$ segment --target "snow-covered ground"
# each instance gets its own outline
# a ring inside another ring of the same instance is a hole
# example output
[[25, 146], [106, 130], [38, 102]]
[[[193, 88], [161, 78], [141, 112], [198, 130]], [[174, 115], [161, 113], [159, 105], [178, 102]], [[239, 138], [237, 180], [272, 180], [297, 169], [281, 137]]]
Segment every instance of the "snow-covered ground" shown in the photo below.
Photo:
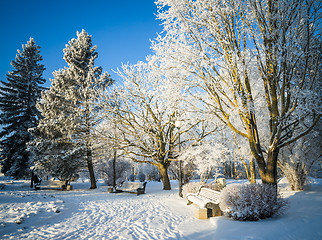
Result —
[[88, 190], [89, 183], [73, 183], [74, 190], [68, 191], [43, 190], [37, 191], [30, 190], [28, 181], [7, 181], [5, 186], [0, 192], [0, 239], [114, 239], [203, 239], [207, 240], [236, 239], [295, 239], [322, 240], [322, 179], [313, 179], [309, 189], [303, 192], [291, 192], [284, 180], [280, 185], [283, 195], [289, 199], [289, 207], [283, 216], [273, 218], [256, 222], [238, 222], [225, 217], [214, 217], [207, 220], [199, 220], [194, 218], [194, 206], [187, 206], [185, 200], [178, 197], [177, 182], [172, 182], [173, 191], [163, 191], [161, 182], [148, 182], [146, 189], [146, 194], [138, 196], [131, 194], [123, 193], [115, 194], [107, 193], [107, 187], [100, 182], [96, 190]]

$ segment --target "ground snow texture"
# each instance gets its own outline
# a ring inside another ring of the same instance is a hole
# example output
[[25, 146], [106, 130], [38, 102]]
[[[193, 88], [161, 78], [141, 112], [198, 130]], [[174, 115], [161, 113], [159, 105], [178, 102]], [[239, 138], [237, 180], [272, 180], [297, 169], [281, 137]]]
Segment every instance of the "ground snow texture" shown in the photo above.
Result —
[[161, 182], [148, 182], [146, 189], [146, 194], [137, 196], [133, 194], [124, 193], [112, 194], [107, 192], [107, 187], [102, 184], [98, 184], [98, 189], [88, 191], [89, 183], [73, 183], [73, 191], [59, 191], [47, 190], [33, 191], [28, 188], [28, 181], [19, 181], [6, 185], [0, 192], [0, 239], [119, 239], [179, 239], [190, 240], [199, 239], [216, 240], [225, 239], [229, 240], [236, 239], [310, 239], [314, 240], [322, 239], [322, 180], [313, 179], [310, 188], [303, 192], [291, 192], [285, 182], [280, 183], [283, 196], [289, 199], [289, 206], [286, 213], [282, 216], [256, 222], [238, 222], [225, 217], [214, 217], [207, 220], [199, 220], [194, 218], [194, 206], [187, 206], [186, 201], [177, 196], [177, 183], [172, 181], [173, 191], [163, 191]]

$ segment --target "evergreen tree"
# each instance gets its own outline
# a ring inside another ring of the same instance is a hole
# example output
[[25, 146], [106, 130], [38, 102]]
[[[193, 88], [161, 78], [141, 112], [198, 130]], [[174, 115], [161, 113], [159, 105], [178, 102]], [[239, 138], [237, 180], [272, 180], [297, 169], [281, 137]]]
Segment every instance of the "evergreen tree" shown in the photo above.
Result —
[[2, 167], [2, 172], [18, 178], [27, 175], [29, 164], [29, 154], [26, 148], [26, 143], [32, 138], [27, 129], [37, 126], [40, 117], [40, 113], [36, 107], [36, 103], [40, 96], [43, 89], [40, 85], [46, 83], [42, 75], [45, 69], [44, 65], [39, 63], [42, 59], [39, 48], [32, 37], [26, 44], [22, 46], [22, 51], [18, 50], [15, 60], [10, 63], [15, 69], [7, 74], [7, 82], [1, 80], [0, 93], [0, 122], [3, 126], [0, 136], [1, 140], [0, 142], [1, 154], [0, 159]]
[[[64, 50], [64, 59], [69, 66], [53, 73], [52, 87], [47, 91], [42, 94], [42, 100], [38, 106], [44, 118], [40, 122], [38, 129], [46, 136], [50, 139], [56, 140], [60, 137], [65, 143], [67, 137], [71, 143], [81, 147], [85, 158], [91, 181], [91, 189], [96, 188], [96, 182], [93, 168], [92, 153], [93, 148], [92, 139], [92, 135], [93, 127], [97, 124], [98, 118], [96, 103], [97, 89], [103, 89], [113, 81], [106, 73], [102, 73], [102, 67], [94, 67], [94, 62], [98, 55], [96, 51], [96, 46], [92, 46], [92, 42], [91, 37], [83, 30], [81, 33], [77, 32], [77, 39], [72, 39]], [[60, 152], [65, 155], [65, 150]]]
[[[77, 143], [74, 143], [67, 138], [56, 138], [54, 139], [38, 135], [34, 135], [37, 136], [30, 143], [28, 148], [32, 154], [31, 156], [33, 161], [34, 166], [34, 170], [39, 176], [45, 175], [49, 175], [53, 177], [57, 178], [62, 181], [70, 181], [72, 177], [76, 175], [78, 171], [84, 167], [83, 161], [83, 157], [82, 147], [78, 147]], [[35, 134], [33, 131], [33, 135]]]

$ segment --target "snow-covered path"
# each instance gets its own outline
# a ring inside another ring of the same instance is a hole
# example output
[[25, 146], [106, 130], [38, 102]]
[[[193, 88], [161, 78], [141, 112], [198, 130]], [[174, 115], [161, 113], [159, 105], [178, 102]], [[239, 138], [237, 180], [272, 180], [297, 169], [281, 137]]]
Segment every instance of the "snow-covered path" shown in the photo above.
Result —
[[[159, 201], [150, 201], [149, 198], [136, 200], [136, 195], [130, 198], [127, 196], [122, 199], [95, 200], [81, 203], [77, 212], [68, 218], [64, 219], [66, 221], [56, 223], [50, 226], [44, 226], [31, 232], [26, 234], [26, 237], [33, 236], [33, 239], [42, 239], [42, 235], [46, 237], [43, 239], [175, 239], [179, 237], [178, 232], [175, 228], [176, 224], [182, 222], [182, 217], [176, 216]], [[164, 217], [160, 218], [161, 214]]]
[[[168, 240], [172, 239], [189, 240], [244, 240], [254, 239], [266, 240], [270, 239], [279, 240], [322, 240], [322, 179], [317, 179], [308, 191], [294, 193], [289, 191], [286, 185], [281, 184], [284, 196], [289, 198], [289, 208], [283, 216], [256, 222], [238, 222], [225, 217], [216, 217], [205, 220], [194, 219], [194, 206], [187, 206], [185, 201], [177, 196], [177, 182], [172, 182], [173, 190], [163, 192], [161, 183], [153, 182], [148, 183], [145, 194], [139, 196], [125, 193], [113, 194], [107, 193], [107, 187], [100, 184], [97, 190], [87, 190], [89, 184], [78, 183], [74, 185], [75, 189], [71, 191], [29, 191], [28, 182], [17, 182], [12, 185], [7, 185], [0, 193], [0, 239], [12, 239], [16, 240], [23, 239], [37, 240], [58, 239], [89, 239], [96, 240], [107, 239]], [[19, 219], [24, 219], [20, 224], [15, 223]]]
[[[126, 193], [110, 194], [106, 192], [106, 187], [102, 186], [95, 190], [83, 190], [77, 189], [70, 192], [38, 191], [37, 194], [43, 194], [49, 193], [56, 199], [63, 202], [63, 208], [61, 212], [41, 222], [36, 219], [28, 219], [27, 225], [32, 220], [36, 225], [32, 225], [27, 227], [21, 231], [15, 231], [3, 235], [3, 239], [179, 239], [182, 235], [176, 227], [188, 219], [193, 217], [193, 213], [187, 214], [183, 211], [181, 215], [176, 212], [176, 208], [184, 209], [186, 205], [184, 200], [180, 200], [174, 190], [167, 193], [169, 194], [160, 194], [160, 184], [156, 183], [150, 183], [150, 187], [147, 187], [147, 194], [138, 196]], [[31, 192], [28, 194], [36, 194]]]

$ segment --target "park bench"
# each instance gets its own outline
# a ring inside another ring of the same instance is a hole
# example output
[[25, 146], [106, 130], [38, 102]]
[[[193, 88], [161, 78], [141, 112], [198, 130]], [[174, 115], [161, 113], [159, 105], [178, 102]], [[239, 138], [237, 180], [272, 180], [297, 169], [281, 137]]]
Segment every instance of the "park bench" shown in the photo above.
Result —
[[194, 204], [198, 206], [198, 207], [195, 211], [195, 217], [199, 219], [206, 219], [209, 217], [216, 216], [220, 216], [223, 214], [222, 213], [219, 206], [219, 198], [220, 192], [202, 186], [198, 189], [200, 190], [196, 193], [191, 193], [187, 194], [187, 198], [188, 202], [187, 205]]
[[145, 193], [145, 189], [147, 182], [130, 182], [126, 181], [122, 183], [121, 186], [117, 187], [114, 193], [118, 193], [123, 192], [133, 193], [138, 195], [143, 194]]
[[72, 190], [72, 186], [70, 185], [66, 185], [66, 181], [52, 180], [42, 180], [42, 181], [34, 185], [35, 190], [68, 190]]
[[6, 181], [1, 181], [0, 184], [0, 190], [4, 189], [6, 185], [9, 185], [10, 183], [10, 185], [15, 183], [11, 180], [4, 180]]

